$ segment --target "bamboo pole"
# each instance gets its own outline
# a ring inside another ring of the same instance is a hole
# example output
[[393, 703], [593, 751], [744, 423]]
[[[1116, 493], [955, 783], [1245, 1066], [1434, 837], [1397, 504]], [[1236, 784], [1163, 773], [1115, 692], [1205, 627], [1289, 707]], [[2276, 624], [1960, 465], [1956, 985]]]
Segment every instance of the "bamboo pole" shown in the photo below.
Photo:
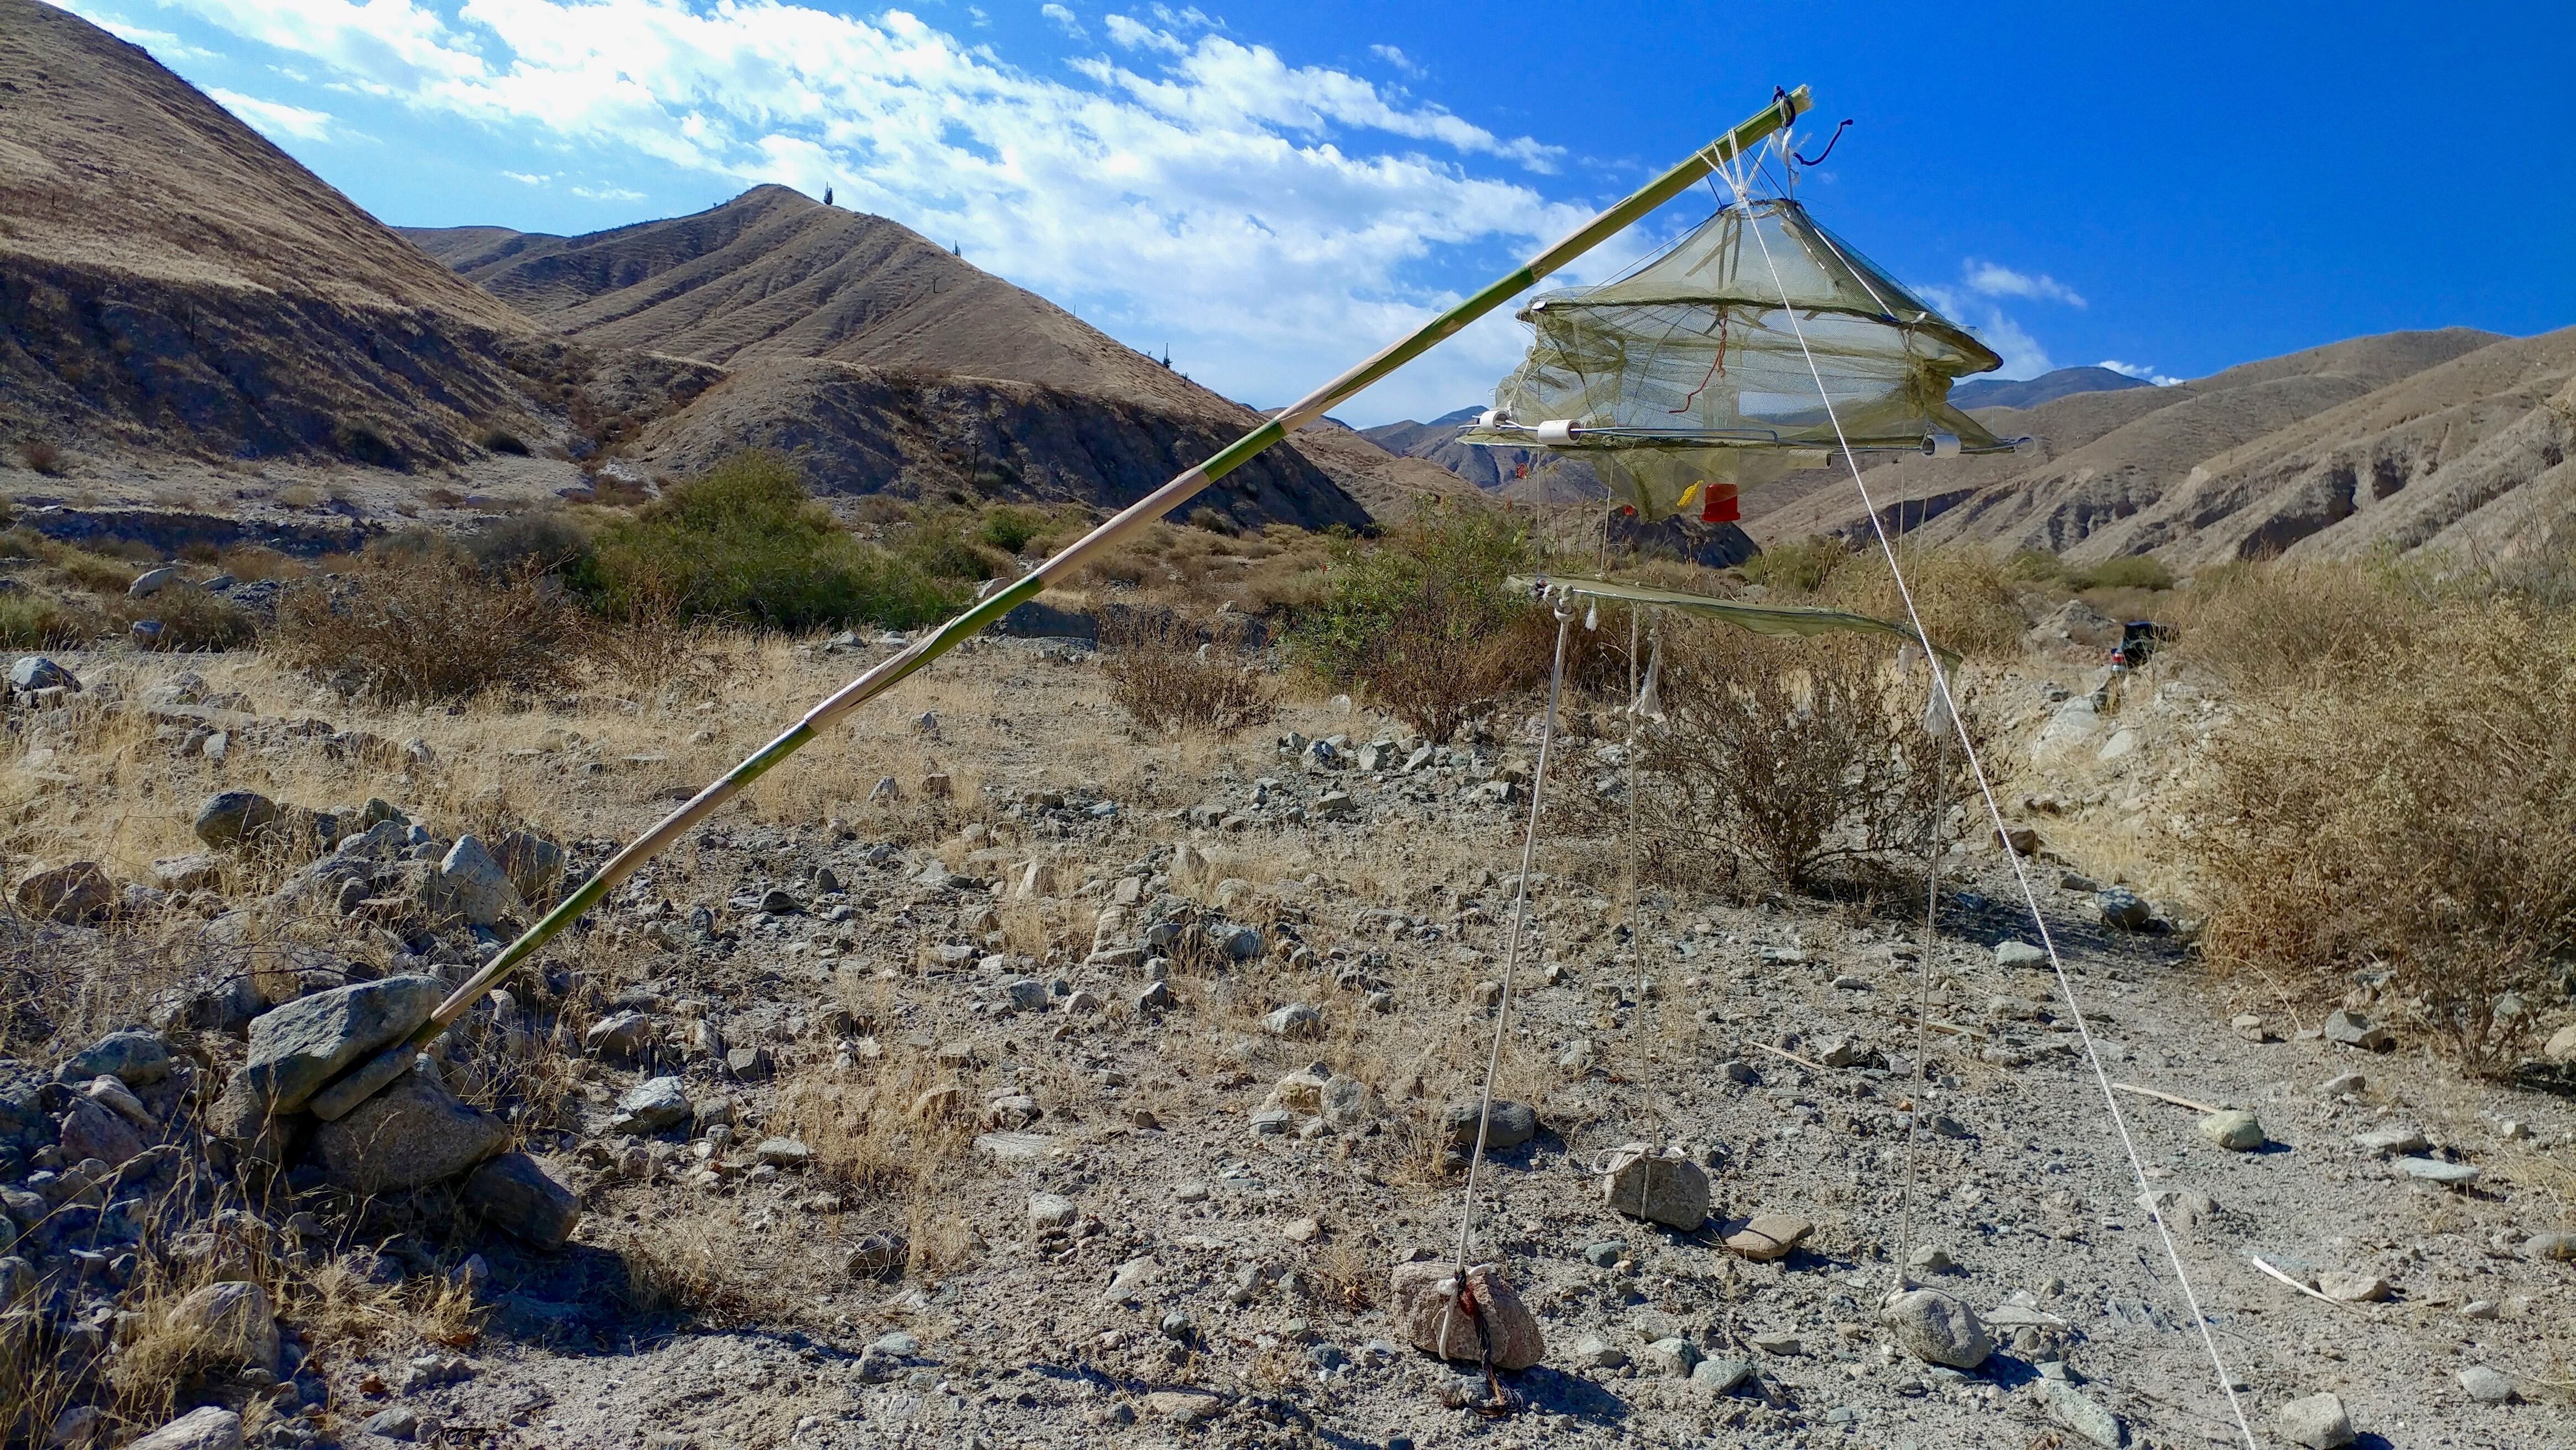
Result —
[[447, 998], [413, 1036], [358, 1067], [318, 1095], [310, 1105], [319, 1117], [335, 1119], [402, 1074], [417, 1051], [435, 1041], [474, 1001], [689, 828], [855, 707], [881, 694], [1115, 544], [1168, 513], [1253, 457], [1508, 301], [1713, 173], [1719, 160], [1738, 157], [1812, 108], [1808, 89], [1803, 86], [1776, 95], [1766, 107], [1518, 268], [1298, 401], [1208, 459], [1178, 475], [1034, 569], [822, 700], [797, 722], [624, 848]]

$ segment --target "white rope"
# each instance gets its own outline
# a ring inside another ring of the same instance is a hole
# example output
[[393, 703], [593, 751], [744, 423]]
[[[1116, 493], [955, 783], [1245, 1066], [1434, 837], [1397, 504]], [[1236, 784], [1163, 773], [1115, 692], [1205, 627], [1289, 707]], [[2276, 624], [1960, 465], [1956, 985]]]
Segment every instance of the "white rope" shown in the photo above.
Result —
[[[1993, 789], [1959, 712], [1947, 678], [1898, 563], [1896, 552], [1842, 431], [1839, 418], [1796, 313], [1750, 210], [1740, 152], [1727, 176], [1782, 296], [1783, 312], [1792, 327], [1836, 433], [1838, 444], [1931, 669], [1940, 701], [1951, 715], [1951, 722], [2000, 840], [2006, 825]], [[2142, 1163], [2066, 969], [2040, 911], [2024, 858], [2005, 841], [2004, 849], [2073, 1020], [2142, 1198], [2151, 1192]], [[2260, 1450], [2206, 1315], [2181, 1260], [2177, 1246], [2161, 1214], [2150, 1211], [2175, 1276], [2192, 1314], [2219, 1384], [2249, 1450]]]
[[[1475, 1140], [1464, 1190], [1455, 1267], [1463, 1284], [1468, 1270], [1472, 1223], [1475, 1213], [1477, 1179], [1485, 1153], [1500, 1055], [1507, 1031], [1512, 987], [1522, 938], [1526, 930], [1530, 875], [1534, 865], [1535, 834], [1540, 820], [1545, 776], [1554, 738], [1567, 641], [1574, 617], [1571, 596], [1562, 596], [1554, 606], [1559, 627], [1538, 759], [1532, 773], [1530, 810], [1525, 829], [1520, 873], [1516, 886], [1511, 935], [1508, 939], [1489, 1059], [1481, 1093]], [[1440, 1342], [1446, 1346], [1446, 1309]]]

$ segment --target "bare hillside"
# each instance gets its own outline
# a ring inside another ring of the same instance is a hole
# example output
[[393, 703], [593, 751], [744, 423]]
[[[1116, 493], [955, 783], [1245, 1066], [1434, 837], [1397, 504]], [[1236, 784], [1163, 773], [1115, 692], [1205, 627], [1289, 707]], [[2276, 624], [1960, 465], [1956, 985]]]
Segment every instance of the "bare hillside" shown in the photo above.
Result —
[[527, 405], [501, 355], [506, 340], [528, 334], [532, 325], [509, 306], [461, 282], [145, 53], [72, 15], [33, 0], [0, 0], [0, 385], [0, 432], [71, 446], [96, 441], [250, 456], [334, 450], [372, 458], [459, 457], [483, 422], [517, 416]]
[[[876, 472], [828, 473], [855, 459], [917, 455], [926, 432], [865, 405], [856, 411], [819, 403], [821, 396], [992, 383], [1037, 385], [997, 391], [1067, 411], [1018, 440], [984, 445], [954, 437], [938, 451], [1020, 456], [1013, 474], [1106, 479], [1097, 501], [1124, 503], [1258, 423], [1259, 415], [1100, 333], [1054, 303], [983, 271], [895, 221], [826, 206], [784, 187], [762, 186], [707, 212], [566, 239], [486, 227], [412, 230], [411, 238], [464, 276], [585, 346], [687, 355], [739, 371], [720, 406], [730, 419], [762, 418], [753, 436], [788, 439], [829, 489], [853, 487]], [[1282, 509], [1263, 516], [1302, 522], [1364, 522], [1362, 514], [1397, 514], [1446, 486], [1445, 476], [1353, 437], [1302, 435], [1254, 487], [1214, 503], [1224, 510], [1249, 497], [1275, 496]], [[652, 458], [692, 456], [716, 440], [708, 418], [674, 420], [646, 449]], [[1050, 454], [1044, 441], [1120, 438], [1106, 453]], [[807, 359], [857, 365], [859, 373], [755, 365]], [[1167, 440], [1159, 451], [1131, 446], [1147, 435]], [[785, 387], [781, 397], [754, 398], [756, 385]], [[1343, 497], [1309, 496], [1320, 482]], [[824, 411], [801, 419], [795, 410], [811, 403]]]
[[[2014, 549], [2043, 548], [2085, 555], [2120, 550], [2086, 541], [2182, 488], [2200, 464], [2503, 340], [2469, 328], [2359, 338], [2234, 368], [2173, 387], [2072, 394], [2026, 409], [1982, 409], [1976, 414], [2000, 435], [2033, 437], [2035, 452], [1934, 462], [1909, 456], [1879, 463], [1866, 475], [1881, 513], [1930, 541], [1991, 543]], [[1867, 525], [1846, 474], [1832, 470], [1785, 481], [1748, 504], [1751, 532], [1763, 539], [1865, 532]]]

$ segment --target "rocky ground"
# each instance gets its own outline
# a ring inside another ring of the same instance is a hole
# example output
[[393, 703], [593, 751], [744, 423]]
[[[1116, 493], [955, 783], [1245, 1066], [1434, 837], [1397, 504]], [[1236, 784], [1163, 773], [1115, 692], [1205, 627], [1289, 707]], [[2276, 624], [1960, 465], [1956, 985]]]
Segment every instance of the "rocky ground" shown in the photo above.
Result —
[[[2109, 1079], [2191, 1103], [2104, 1087], [1995, 851], [1949, 856], [1928, 953], [1920, 903], [1743, 902], [1593, 884], [1564, 843], [1543, 841], [1473, 1240], [1516, 1413], [1482, 1414], [1483, 1382], [1426, 1352], [1462, 1206], [1458, 1154], [1493, 1024], [1531, 756], [1527, 741], [1431, 750], [1339, 702], [1292, 705], [1270, 732], [1146, 747], [1129, 738], [1080, 650], [1008, 641], [976, 648], [790, 764], [632, 883], [391, 1089], [352, 1107], [330, 1085], [407, 1030], [546, 898], [872, 653], [854, 642], [749, 652], [716, 677], [593, 685], [513, 707], [396, 713], [316, 695], [252, 657], [61, 656], [66, 681], [22, 662], [7, 719], [12, 1087], [1, 1098], [16, 1410], [65, 1443], [618, 1446], [1658, 1444], [2183, 1446], [2239, 1440], [2209, 1344], [2264, 1445], [2543, 1446], [2575, 1440], [2576, 1115], [2563, 1100], [2469, 1084], [2353, 1007], [2322, 1022], [2211, 981], [2190, 958], [2185, 909], [2078, 877], [2121, 814], [2149, 814], [2162, 750], [2186, 750], [2215, 712], [2188, 688], [2093, 694], [2034, 671], [1988, 682], [2015, 761], [2015, 804], [2054, 838], [2041, 900]], [[1554, 787], [1616, 821], [1613, 742], [1576, 738]], [[2211, 1327], [2205, 1344], [2148, 1208], [2160, 1208]], [[1883, 1319], [1900, 1273], [1926, 1296]]]

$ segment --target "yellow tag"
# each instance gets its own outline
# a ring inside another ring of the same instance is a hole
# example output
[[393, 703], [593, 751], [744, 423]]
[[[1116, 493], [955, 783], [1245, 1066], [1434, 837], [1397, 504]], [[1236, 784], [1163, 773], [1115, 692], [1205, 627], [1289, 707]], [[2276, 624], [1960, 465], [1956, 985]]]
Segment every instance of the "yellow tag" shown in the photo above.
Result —
[[1705, 486], [1704, 482], [1694, 482], [1683, 491], [1676, 503], [1676, 509], [1686, 509], [1697, 499]]

